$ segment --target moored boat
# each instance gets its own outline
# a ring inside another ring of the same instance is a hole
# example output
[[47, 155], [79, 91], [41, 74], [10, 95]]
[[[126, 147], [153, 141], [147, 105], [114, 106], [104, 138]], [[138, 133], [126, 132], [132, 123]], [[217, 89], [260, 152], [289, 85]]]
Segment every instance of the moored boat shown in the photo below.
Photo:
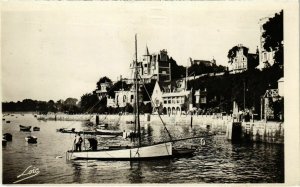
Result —
[[170, 142], [165, 142], [167, 143], [162, 143], [148, 146], [144, 146], [132, 147], [126, 146], [120, 147], [122, 146], [117, 146], [103, 147], [103, 148], [96, 151], [80, 151], [82, 152], [68, 151], [67, 153], [68, 159], [87, 159], [108, 160], [144, 160], [151, 159], [164, 158], [168, 158], [172, 157], [172, 143]]
[[102, 124], [97, 125], [97, 127], [107, 128], [108, 126], [109, 125], [105, 123], [104, 125], [104, 123]]
[[61, 129], [57, 129], [57, 132], [66, 133], [76, 133], [75, 130], [75, 128], [68, 129], [64, 128], [59, 128]]
[[20, 131], [30, 131], [31, 127], [32, 126], [27, 126], [19, 125], [20, 127]]
[[29, 136], [25, 137], [26, 142], [34, 144], [35, 143], [37, 143], [37, 137], [33, 136]]
[[33, 131], [40, 131], [40, 127], [33, 127]]
[[118, 130], [114, 130], [100, 129], [96, 129], [97, 132], [100, 132], [100, 134], [105, 135], [121, 135], [124, 133], [122, 131]]

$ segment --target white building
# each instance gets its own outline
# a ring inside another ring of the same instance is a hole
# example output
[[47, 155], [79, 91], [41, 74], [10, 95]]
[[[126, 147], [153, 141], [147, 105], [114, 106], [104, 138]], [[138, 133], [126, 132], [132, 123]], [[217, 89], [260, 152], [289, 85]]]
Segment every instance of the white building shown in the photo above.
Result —
[[156, 107], [163, 106], [163, 110], [169, 115], [179, 115], [181, 114], [183, 110], [190, 110], [192, 106], [188, 105], [188, 109], [184, 108], [184, 104], [189, 101], [190, 101], [190, 93], [192, 92], [184, 89], [178, 89], [180, 90], [175, 89], [171, 91], [170, 87], [171, 86], [166, 84], [164, 85], [161, 83], [156, 82], [151, 98], [154, 103], [153, 109], [156, 111]]
[[114, 102], [116, 106], [121, 107], [125, 107], [127, 103], [131, 104], [133, 106], [135, 101], [134, 96], [134, 90], [130, 89], [132, 90], [125, 91], [124, 89], [122, 89], [118, 91], [115, 91], [115, 98]]
[[245, 46], [244, 48], [242, 44], [237, 45], [238, 49], [236, 52], [235, 56], [230, 63], [229, 67], [229, 71], [234, 74], [236, 73], [240, 73], [247, 70], [251, 68], [255, 68], [259, 63], [259, 55], [258, 48], [256, 54], [252, 54], [247, 52], [249, 51], [245, 51]]
[[107, 82], [103, 83], [100, 83], [100, 89], [95, 91], [97, 92], [96, 93], [99, 98], [100, 99], [101, 99], [106, 96], [107, 92], [110, 88], [112, 84], [111, 82]]

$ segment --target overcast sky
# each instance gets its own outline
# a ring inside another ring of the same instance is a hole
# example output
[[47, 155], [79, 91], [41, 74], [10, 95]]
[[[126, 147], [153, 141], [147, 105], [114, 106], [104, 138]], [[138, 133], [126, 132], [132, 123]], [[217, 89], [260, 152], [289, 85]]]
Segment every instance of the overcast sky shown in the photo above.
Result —
[[20, 101], [27, 98], [47, 101], [51, 99], [55, 101], [72, 97], [79, 98], [85, 93], [93, 91], [96, 87], [96, 82], [103, 76], [107, 76], [115, 81], [118, 76], [129, 77], [129, 65], [134, 56], [134, 34], [138, 33], [138, 57], [144, 53], [147, 43], [150, 53], [157, 52], [162, 49], [167, 49], [169, 56], [173, 57], [180, 65], [187, 65], [187, 58], [210, 60], [215, 57], [217, 64], [227, 65], [227, 53], [230, 48], [240, 43], [249, 48], [250, 52], [254, 52], [259, 44], [259, 19], [267, 16], [271, 16], [280, 11], [281, 7], [268, 5], [262, 6], [254, 6], [250, 3], [239, 3], [231, 4], [191, 2], [165, 2], [145, 3], [127, 2], [111, 3], [105, 2], [89, 6], [85, 3], [56, 6], [37, 6], [33, 7], [3, 6], [1, 27], [2, 31], [1, 57], [2, 65], [2, 101]]

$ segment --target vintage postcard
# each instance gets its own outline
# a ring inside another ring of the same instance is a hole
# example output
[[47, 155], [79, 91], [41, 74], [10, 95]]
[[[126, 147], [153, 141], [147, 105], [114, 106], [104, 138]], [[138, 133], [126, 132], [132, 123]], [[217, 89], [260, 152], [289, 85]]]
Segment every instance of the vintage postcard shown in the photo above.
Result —
[[257, 185], [300, 185], [299, 158], [299, 16], [298, 1], [284, 1], [144, 1], [102, 1], [71, 1], [1, 2], [1, 43], [2, 153], [2, 184], [52, 184], [133, 185], [183, 184], [204, 185], [238, 184]]

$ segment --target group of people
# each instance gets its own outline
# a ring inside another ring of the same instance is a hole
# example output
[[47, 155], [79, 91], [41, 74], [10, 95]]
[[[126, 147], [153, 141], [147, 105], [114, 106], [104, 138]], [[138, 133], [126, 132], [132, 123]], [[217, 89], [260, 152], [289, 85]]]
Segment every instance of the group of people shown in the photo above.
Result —
[[[75, 150], [76, 152], [81, 151], [82, 144], [83, 140], [81, 136], [80, 137], [80, 133], [77, 133], [75, 136], [74, 144], [75, 148]], [[98, 142], [97, 139], [93, 138], [88, 138], [90, 144], [90, 148], [91, 150], [96, 151], [97, 149]]]

